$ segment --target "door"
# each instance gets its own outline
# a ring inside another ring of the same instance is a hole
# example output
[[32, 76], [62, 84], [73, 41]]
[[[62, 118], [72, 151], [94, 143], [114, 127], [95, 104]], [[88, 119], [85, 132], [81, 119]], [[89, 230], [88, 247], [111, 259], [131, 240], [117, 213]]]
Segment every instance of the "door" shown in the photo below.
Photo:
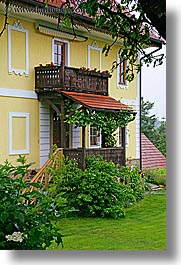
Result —
[[69, 124], [64, 123], [64, 122], [58, 114], [54, 111], [53, 112], [53, 144], [56, 144], [58, 148], [69, 148], [70, 146], [70, 128]]
[[60, 115], [59, 117], [55, 111], [53, 111], [53, 144], [56, 144], [58, 148], [62, 147], [61, 144], [61, 122]]

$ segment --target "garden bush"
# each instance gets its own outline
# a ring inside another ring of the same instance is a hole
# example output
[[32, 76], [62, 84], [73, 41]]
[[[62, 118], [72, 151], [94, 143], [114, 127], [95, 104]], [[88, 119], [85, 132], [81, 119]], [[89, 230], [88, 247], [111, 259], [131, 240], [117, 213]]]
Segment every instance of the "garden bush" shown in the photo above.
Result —
[[[9, 250], [13, 249], [15, 250], [19, 249], [24, 250], [37, 250], [46, 249], [51, 243], [53, 241], [57, 244], [62, 244], [62, 239], [61, 235], [57, 230], [55, 222], [58, 218], [56, 209], [55, 200], [49, 197], [46, 191], [41, 190], [41, 185], [37, 183], [30, 183], [23, 179], [28, 169], [31, 164], [26, 164], [25, 158], [21, 157], [17, 160], [21, 163], [16, 167], [12, 165], [7, 161], [2, 165], [0, 165], [0, 241], [0, 249]], [[34, 191], [30, 191], [30, 185], [36, 188]], [[38, 199], [36, 204], [32, 203], [34, 198]]]
[[[121, 217], [125, 215], [125, 208], [129, 206], [130, 204], [143, 198], [144, 188], [143, 180], [138, 173], [138, 170], [126, 167], [121, 167], [121, 171], [118, 165], [116, 165], [112, 162], [107, 162], [100, 156], [96, 157], [92, 156], [86, 158], [86, 169], [83, 170], [78, 167], [75, 161], [70, 161], [65, 158], [62, 164], [64, 166], [57, 169], [49, 169], [53, 177], [53, 184], [50, 185], [49, 192], [52, 196], [59, 194], [66, 199], [68, 209], [67, 214], [77, 214], [81, 216], [111, 217], [116, 218]], [[123, 184], [119, 183], [119, 179], [124, 177], [126, 180]]]
[[148, 183], [152, 183], [158, 185], [162, 185], [166, 187], [166, 168], [159, 168], [155, 169], [146, 169], [145, 172], [146, 182]]
[[122, 183], [126, 186], [125, 199], [125, 204], [127, 207], [131, 205], [133, 203], [142, 199], [143, 199], [144, 195], [145, 187], [145, 180], [139, 172], [139, 170], [137, 167], [131, 166], [122, 166], [119, 171], [119, 176]]

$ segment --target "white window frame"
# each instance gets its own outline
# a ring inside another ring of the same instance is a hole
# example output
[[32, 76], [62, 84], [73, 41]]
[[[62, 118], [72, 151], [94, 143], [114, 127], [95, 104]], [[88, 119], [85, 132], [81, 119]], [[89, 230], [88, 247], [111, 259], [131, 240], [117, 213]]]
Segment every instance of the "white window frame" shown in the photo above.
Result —
[[[25, 76], [28, 76], [29, 72], [29, 44], [28, 46], [29, 37], [28, 39], [29, 34], [28, 30], [24, 29], [22, 25], [19, 21], [15, 21], [13, 25], [14, 26], [8, 25], [8, 73], [11, 74], [14, 72], [16, 74], [22, 75], [25, 74]], [[12, 49], [13, 45], [12, 43], [11, 34], [12, 30], [21, 32], [25, 33], [25, 39], [26, 43], [25, 50], [26, 55], [25, 56], [25, 69], [21, 69], [15, 68], [12, 67]]]
[[[9, 155], [16, 155], [25, 154], [29, 154], [30, 150], [30, 146], [29, 141], [30, 143], [29, 136], [30, 136], [29, 129], [30, 129], [29, 122], [29, 113], [23, 112], [10, 112], [9, 115]], [[13, 117], [18, 117], [25, 118], [26, 120], [26, 145], [25, 149], [19, 150], [17, 150], [13, 149]]]
[[100, 137], [100, 141], [99, 145], [91, 145], [91, 142], [90, 137], [91, 137], [90, 133], [90, 129], [91, 125], [89, 125], [88, 130], [89, 134], [88, 132], [89, 138], [88, 136], [89, 142], [89, 148], [101, 148], [102, 144], [102, 137], [101, 128], [99, 131]]
[[119, 88], [128, 89], [128, 82], [127, 79], [125, 84], [121, 84], [119, 83], [120, 79], [120, 61], [121, 63], [120, 58], [120, 54], [118, 51], [117, 56], [117, 65], [118, 63], [117, 72], [117, 87]]
[[88, 68], [90, 68], [91, 62], [91, 58], [90, 53], [91, 55], [91, 49], [94, 50], [99, 51], [99, 55], [100, 69], [97, 70], [103, 71], [102, 70], [102, 49], [98, 47], [97, 43], [95, 42], [93, 42], [92, 45], [88, 45]]
[[66, 52], [65, 54], [66, 62], [64, 62], [66, 66], [70, 66], [70, 45], [69, 41], [63, 39], [57, 38], [52, 38], [52, 61], [54, 64], [54, 42], [56, 41], [60, 42], [65, 43], [66, 47]]

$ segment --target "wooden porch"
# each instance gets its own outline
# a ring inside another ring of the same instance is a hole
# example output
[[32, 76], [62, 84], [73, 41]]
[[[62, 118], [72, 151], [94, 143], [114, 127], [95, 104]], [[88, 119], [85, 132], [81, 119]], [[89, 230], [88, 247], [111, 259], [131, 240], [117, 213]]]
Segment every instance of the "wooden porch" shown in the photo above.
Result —
[[63, 151], [64, 156], [69, 158], [69, 160], [73, 160], [77, 161], [79, 167], [81, 168], [85, 168], [86, 166], [86, 158], [87, 156], [96, 155], [96, 156], [99, 155], [103, 157], [105, 161], [111, 161], [115, 163], [115, 164], [119, 164], [121, 166], [125, 165], [125, 148], [123, 147], [112, 147], [110, 148], [64, 148]]
[[[58, 115], [65, 113], [64, 105], [63, 101], [65, 96], [68, 96], [82, 105], [86, 105], [90, 108], [97, 109], [103, 111], [118, 111], [121, 109], [127, 109], [129, 108], [125, 105], [108, 96], [108, 79], [112, 76], [106, 71], [101, 72], [96, 70], [97, 69], [92, 70], [81, 68], [68, 67], [63, 65], [57, 66], [53, 66], [51, 65], [35, 67], [35, 90], [38, 94], [40, 100], [45, 100]], [[61, 115], [60, 122], [61, 133], [59, 137], [61, 144], [57, 147], [61, 147], [64, 155], [66, 157], [70, 160], [76, 160], [80, 168], [86, 168], [86, 156], [97, 155], [102, 156], [105, 161], [111, 161], [121, 166], [125, 165], [125, 143], [123, 143], [122, 147], [108, 147], [104, 148], [104, 143], [101, 148], [85, 148], [87, 147], [85, 139], [85, 126], [82, 126], [82, 141], [81, 148], [64, 148], [71, 145], [66, 143], [66, 136], [64, 120], [64, 115]], [[57, 97], [61, 104], [59, 111], [54, 101]], [[69, 95], [71, 92], [77, 95]], [[80, 92], [81, 96], [76, 93]], [[95, 95], [93, 99], [91, 97]]]

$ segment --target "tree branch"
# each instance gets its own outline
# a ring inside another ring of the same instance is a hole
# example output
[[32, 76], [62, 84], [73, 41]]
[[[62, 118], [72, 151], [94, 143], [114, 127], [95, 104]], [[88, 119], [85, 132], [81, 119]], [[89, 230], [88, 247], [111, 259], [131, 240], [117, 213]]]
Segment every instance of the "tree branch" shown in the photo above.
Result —
[[4, 20], [4, 24], [2, 29], [0, 33], [0, 38], [4, 32], [5, 31], [8, 24], [8, 12], [9, 4], [9, 0], [6, 0], [5, 3], [5, 15], [3, 16], [5, 16]]

